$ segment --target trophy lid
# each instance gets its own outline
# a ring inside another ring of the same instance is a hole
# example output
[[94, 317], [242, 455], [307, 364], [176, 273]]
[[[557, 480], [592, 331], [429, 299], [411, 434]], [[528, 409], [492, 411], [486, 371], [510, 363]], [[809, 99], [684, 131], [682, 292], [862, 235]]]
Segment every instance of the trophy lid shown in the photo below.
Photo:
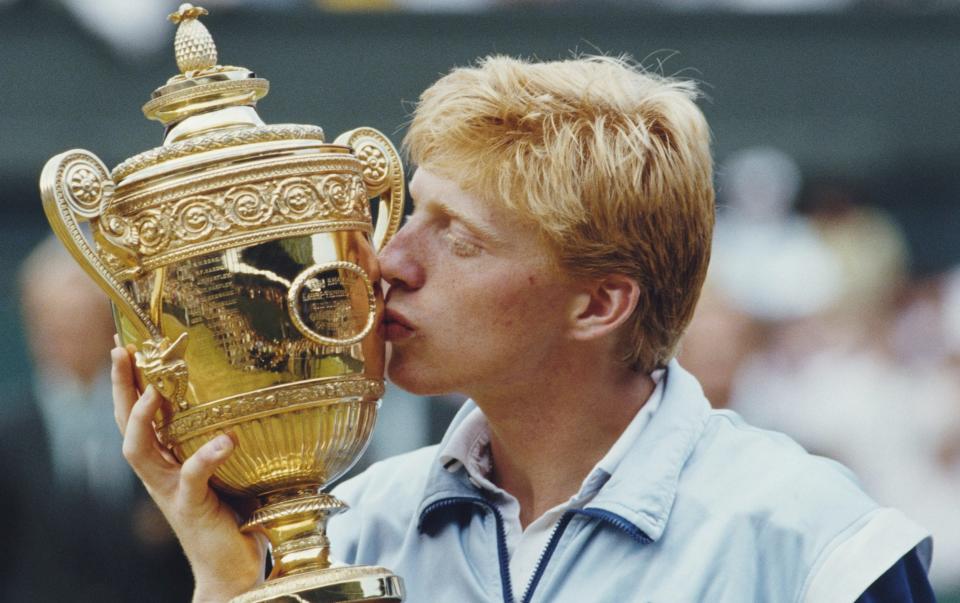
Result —
[[194, 115], [228, 107], [253, 107], [259, 99], [264, 97], [269, 91], [269, 82], [243, 67], [219, 65], [216, 46], [207, 28], [198, 20], [200, 16], [209, 14], [206, 9], [185, 3], [168, 18], [178, 25], [174, 45], [176, 60], [180, 73], [170, 78], [165, 85], [154, 91], [150, 101], [143, 106], [143, 112], [147, 118], [159, 121], [168, 126]]
[[163, 145], [129, 158], [114, 168], [111, 176], [117, 181], [130, 180], [137, 172], [136, 180], [154, 175], [161, 164], [175, 170], [182, 168], [200, 153], [258, 143], [291, 144], [295, 141], [307, 142], [311, 146], [324, 143], [323, 131], [319, 126], [286, 124], [266, 126], [255, 110], [256, 103], [269, 92], [269, 82], [245, 67], [219, 65], [216, 46], [211, 35], [198, 18], [209, 13], [205, 8], [185, 3], [167, 18], [178, 25], [174, 43], [175, 56], [180, 72], [154, 91], [142, 110], [147, 119], [159, 121], [166, 127]]

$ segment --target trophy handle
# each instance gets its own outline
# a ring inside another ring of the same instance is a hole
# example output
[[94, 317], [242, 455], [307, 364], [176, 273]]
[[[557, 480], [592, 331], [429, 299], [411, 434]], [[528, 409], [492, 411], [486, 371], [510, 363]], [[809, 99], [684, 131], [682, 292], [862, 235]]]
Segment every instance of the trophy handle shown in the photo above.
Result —
[[402, 162], [396, 149], [386, 136], [377, 130], [369, 127], [361, 127], [341, 134], [333, 143], [353, 147], [355, 156], [363, 162], [363, 180], [370, 198], [379, 197], [378, 219], [374, 229], [373, 242], [375, 249], [380, 250], [399, 229], [404, 205], [404, 179]]
[[134, 300], [103, 260], [90, 245], [80, 230], [79, 222], [90, 221], [95, 231], [100, 225], [100, 219], [109, 205], [115, 186], [106, 167], [100, 159], [88, 151], [76, 149], [56, 155], [46, 163], [40, 178], [40, 188], [44, 211], [53, 231], [81, 267], [107, 294], [117, 309], [133, 326], [141, 340], [141, 351], [137, 351], [137, 366], [143, 370], [144, 377], [169, 399], [182, 405], [186, 390], [187, 378], [186, 365], [183, 359], [186, 343], [185, 332], [173, 343], [163, 336], [158, 326]]
[[102, 161], [96, 155], [84, 150], [74, 149], [52, 157], [46, 164], [40, 177], [40, 188], [44, 212], [55, 234], [86, 273], [105, 291], [120, 313], [131, 322], [142, 338], [161, 338], [158, 328], [136, 303], [85, 238], [80, 229], [79, 222], [90, 221], [94, 229], [98, 226], [100, 217], [109, 204], [113, 194], [115, 185]]

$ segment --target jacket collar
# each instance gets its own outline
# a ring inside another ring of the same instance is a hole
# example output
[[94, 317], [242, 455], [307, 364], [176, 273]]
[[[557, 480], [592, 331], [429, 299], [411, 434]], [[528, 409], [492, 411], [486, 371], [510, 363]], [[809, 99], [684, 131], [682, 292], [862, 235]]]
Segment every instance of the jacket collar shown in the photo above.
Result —
[[634, 525], [654, 541], [659, 540], [666, 526], [677, 492], [681, 473], [702, 433], [711, 408], [697, 380], [674, 360], [668, 366], [663, 400], [658, 411], [637, 439], [618, 468], [589, 506], [618, 515]]
[[[660, 539], [665, 528], [676, 496], [681, 472], [703, 431], [710, 407], [697, 380], [673, 359], [668, 366], [663, 397], [660, 407], [640, 434], [614, 473], [582, 514], [612, 523], [622, 530], [644, 535], [639, 541]], [[434, 511], [447, 507], [440, 502], [484, 503], [488, 506], [484, 492], [471, 484], [464, 470], [450, 473], [437, 461], [431, 465], [419, 511], [420, 525], [432, 518]], [[458, 412], [447, 431], [440, 449], [442, 450], [456, 428], [477, 406], [469, 400]]]

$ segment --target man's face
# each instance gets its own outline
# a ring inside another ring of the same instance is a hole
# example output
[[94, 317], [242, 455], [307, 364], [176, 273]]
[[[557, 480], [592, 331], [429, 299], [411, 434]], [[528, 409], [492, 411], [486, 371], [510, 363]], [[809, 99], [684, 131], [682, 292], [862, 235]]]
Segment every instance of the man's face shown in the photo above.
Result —
[[68, 377], [89, 385], [106, 370], [108, 357], [106, 352], [113, 346], [112, 337], [115, 327], [107, 297], [70, 257], [62, 257], [47, 265], [49, 273], [33, 276], [24, 294], [25, 316], [30, 346], [37, 368], [48, 376]]
[[389, 285], [384, 326], [386, 338], [393, 345], [387, 373], [396, 384], [412, 392], [423, 394], [458, 392], [476, 397], [491, 394], [502, 394], [548, 377], [558, 351], [563, 345], [577, 285], [550, 264], [549, 253], [532, 226], [520, 223], [504, 210], [461, 190], [456, 183], [420, 168], [409, 185], [415, 209], [403, 227], [380, 254], [382, 276]]

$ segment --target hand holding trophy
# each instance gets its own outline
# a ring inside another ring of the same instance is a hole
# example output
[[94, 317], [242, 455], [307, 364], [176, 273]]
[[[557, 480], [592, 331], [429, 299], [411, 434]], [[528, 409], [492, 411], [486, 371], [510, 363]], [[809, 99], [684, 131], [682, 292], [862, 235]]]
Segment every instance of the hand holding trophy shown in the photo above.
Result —
[[117, 347], [112, 352], [114, 390], [113, 395], [117, 422], [124, 436], [124, 453], [177, 534], [192, 568], [195, 580], [194, 603], [220, 603], [255, 587], [263, 579], [264, 561], [263, 539], [239, 530], [235, 510], [221, 500], [208, 484], [212, 474], [234, 449], [233, 439], [225, 435], [218, 436], [203, 446], [182, 465], [159, 447], [151, 420], [159, 409], [162, 399], [151, 386], [138, 400], [131, 355], [127, 349]]
[[[40, 177], [44, 209], [55, 232], [88, 273], [112, 297], [121, 343], [136, 348], [136, 368], [119, 349], [114, 358], [119, 423], [127, 429], [125, 451], [182, 538], [192, 518], [173, 516], [194, 504], [206, 526], [221, 526], [236, 548], [221, 556], [238, 564], [259, 563], [257, 540], [237, 534], [231, 510], [211, 498], [205, 477], [218, 493], [253, 503], [241, 530], [264, 535], [270, 541], [274, 569], [267, 582], [232, 600], [237, 603], [269, 601], [400, 601], [402, 581], [385, 568], [331, 566], [325, 521], [346, 506], [320, 489], [346, 471], [362, 453], [371, 435], [383, 389], [384, 343], [377, 329], [383, 309], [375, 251], [398, 230], [403, 202], [403, 175], [399, 155], [384, 135], [367, 127], [354, 130], [327, 144], [319, 126], [265, 125], [254, 108], [269, 84], [245, 68], [219, 65], [211, 35], [197, 19], [207, 11], [186, 3], [170, 18], [179, 24], [175, 45], [180, 73], [158, 89], [142, 110], [167, 128], [163, 145], [128, 159], [109, 172], [96, 155], [77, 149], [51, 158]], [[205, 562], [202, 544], [186, 550], [196, 570]], [[370, 199], [381, 200], [376, 228], [371, 224]], [[79, 221], [90, 221], [93, 246], [81, 234]], [[157, 442], [183, 466], [168, 462], [154, 446]], [[157, 436], [146, 431], [145, 412], [152, 417]], [[147, 392], [131, 409], [136, 390]]]

